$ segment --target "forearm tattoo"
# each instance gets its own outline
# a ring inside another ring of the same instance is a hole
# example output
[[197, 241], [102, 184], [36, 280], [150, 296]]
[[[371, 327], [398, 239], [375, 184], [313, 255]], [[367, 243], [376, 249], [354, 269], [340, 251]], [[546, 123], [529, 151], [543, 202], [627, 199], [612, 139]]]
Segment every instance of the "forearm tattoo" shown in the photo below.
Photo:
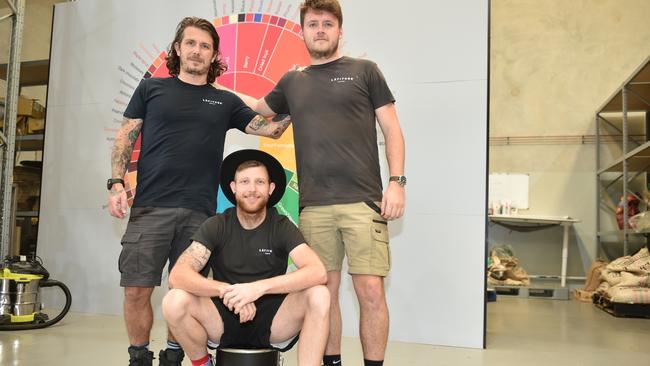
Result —
[[192, 243], [179, 258], [178, 262], [183, 263], [187, 263], [197, 272], [204, 268], [208, 261], [211, 255], [211, 251], [203, 245], [197, 242], [192, 242]]
[[272, 137], [277, 137], [283, 134], [283, 132], [287, 129], [291, 122], [291, 120], [287, 119], [282, 120], [276, 123], [276, 128], [272, 133]]
[[130, 161], [134, 144], [141, 130], [143, 121], [140, 119], [129, 119], [125, 118], [119, 131], [116, 137], [111, 156], [112, 176], [121, 178], [125, 175], [128, 164]]
[[256, 115], [251, 121], [249, 124], [249, 126], [253, 131], [257, 131], [269, 125], [269, 123], [264, 117], [260, 115]]

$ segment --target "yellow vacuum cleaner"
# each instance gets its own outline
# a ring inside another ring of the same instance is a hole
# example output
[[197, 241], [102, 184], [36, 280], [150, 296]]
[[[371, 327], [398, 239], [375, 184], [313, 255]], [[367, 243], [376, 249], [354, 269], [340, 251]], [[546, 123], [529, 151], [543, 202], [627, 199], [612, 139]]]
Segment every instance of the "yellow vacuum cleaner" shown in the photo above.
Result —
[[[49, 273], [36, 258], [29, 260], [24, 256], [8, 257], [0, 265], [0, 330], [17, 330], [38, 329], [50, 326], [61, 320], [68, 313], [71, 303], [71, 295], [67, 286], [59, 281], [49, 279]], [[66, 301], [64, 308], [55, 318], [49, 319], [48, 315], [41, 312], [40, 287], [59, 287], [65, 295]]]

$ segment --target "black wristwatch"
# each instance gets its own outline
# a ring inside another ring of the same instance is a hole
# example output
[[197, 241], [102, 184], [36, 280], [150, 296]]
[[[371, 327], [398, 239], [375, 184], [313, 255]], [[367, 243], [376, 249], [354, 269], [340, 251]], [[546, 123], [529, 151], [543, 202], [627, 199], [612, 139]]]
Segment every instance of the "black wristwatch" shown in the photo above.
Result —
[[114, 184], [118, 183], [122, 184], [123, 187], [124, 185], [124, 181], [123, 179], [115, 178], [109, 178], [107, 182], [107, 189], [110, 190]]
[[394, 181], [403, 188], [406, 184], [407, 180], [405, 176], [401, 175], [402, 176], [390, 176], [389, 179], [389, 183], [390, 181]]

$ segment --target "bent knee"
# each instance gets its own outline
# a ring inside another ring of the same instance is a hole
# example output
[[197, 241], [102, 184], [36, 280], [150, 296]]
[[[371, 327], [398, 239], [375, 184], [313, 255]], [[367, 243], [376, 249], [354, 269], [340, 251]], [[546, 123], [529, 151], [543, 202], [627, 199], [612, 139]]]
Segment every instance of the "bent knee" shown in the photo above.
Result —
[[195, 296], [184, 290], [178, 289], [171, 289], [164, 297], [162, 303], [162, 310], [164, 318], [169, 322], [172, 322], [182, 317], [186, 314], [192, 303], [194, 302]]
[[318, 285], [310, 288], [306, 290], [306, 294], [308, 306], [311, 310], [317, 311], [320, 313], [329, 313], [330, 303], [330, 293], [328, 289], [325, 285]]

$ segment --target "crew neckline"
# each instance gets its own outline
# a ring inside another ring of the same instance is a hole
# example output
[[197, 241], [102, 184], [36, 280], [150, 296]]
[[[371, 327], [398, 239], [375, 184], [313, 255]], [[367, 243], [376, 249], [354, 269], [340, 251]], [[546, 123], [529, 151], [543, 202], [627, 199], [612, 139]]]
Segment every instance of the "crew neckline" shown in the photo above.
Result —
[[192, 88], [203, 88], [210, 85], [210, 84], [206, 82], [206, 83], [201, 85], [197, 85], [185, 82], [182, 80], [177, 76], [176, 76], [174, 77], [173, 77], [177, 82], [179, 85]]
[[328, 67], [337, 63], [341, 62], [345, 59], [347, 59], [347, 57], [345, 56], [341, 56], [341, 57], [323, 64], [313, 64], [308, 67], [309, 68], [315, 68], [313, 69], [319, 68], [323, 68]]
[[266, 214], [264, 219], [257, 227], [250, 229], [245, 228], [241, 223], [237, 214], [237, 209], [236, 207], [232, 207], [233, 209], [233, 213], [235, 221], [236, 221], [239, 228], [246, 232], [251, 232], [256, 230], [260, 228], [266, 224], [270, 219], [271, 211], [269, 207], [266, 208]]

